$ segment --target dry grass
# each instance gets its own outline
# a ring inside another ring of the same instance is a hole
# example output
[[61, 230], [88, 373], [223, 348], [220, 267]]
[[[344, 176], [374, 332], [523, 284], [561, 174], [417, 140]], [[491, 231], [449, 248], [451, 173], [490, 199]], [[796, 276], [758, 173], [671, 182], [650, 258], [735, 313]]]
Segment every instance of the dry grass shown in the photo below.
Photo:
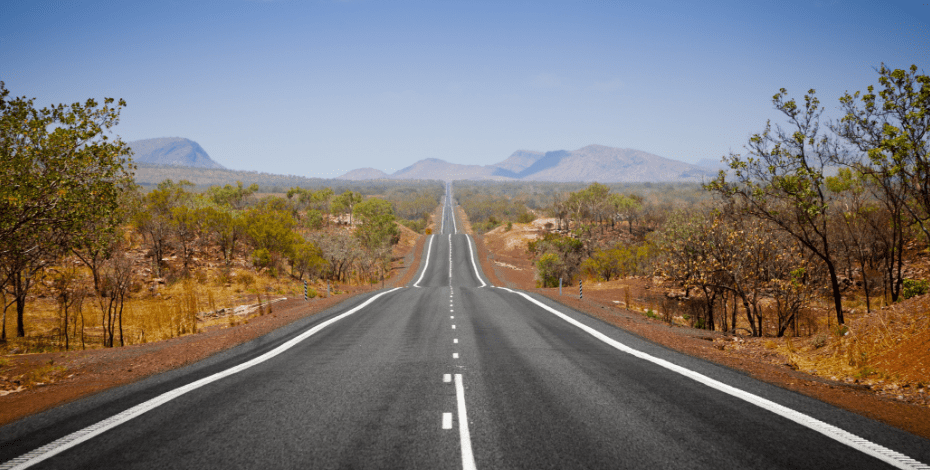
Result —
[[[286, 277], [274, 278], [244, 269], [236, 269], [229, 271], [204, 269], [195, 272], [192, 276], [169, 285], [152, 283], [142, 286], [127, 299], [122, 316], [123, 342], [127, 345], [158, 341], [189, 334], [213, 327], [231, 327], [248, 321], [248, 317], [273, 312], [268, 301], [286, 296], [303, 297], [303, 283]], [[38, 296], [27, 301], [25, 313], [27, 337], [15, 338], [16, 326], [15, 307], [8, 308], [6, 325], [8, 342], [0, 346], [0, 353], [38, 353], [62, 350], [64, 346], [63, 322], [59, 306], [54, 296], [37, 288]], [[98, 299], [88, 296], [84, 301], [80, 312], [70, 312], [67, 332], [71, 349], [81, 349], [83, 332], [83, 347], [90, 349], [103, 347], [102, 315]], [[313, 292], [326, 290], [325, 284], [311, 286]], [[119, 344], [118, 327], [115, 344]], [[261, 307], [254, 308], [259, 302], [261, 296]]]
[[[930, 383], [930, 296], [922, 296], [866, 313], [848, 314], [846, 324], [838, 329], [833, 322], [824, 321], [824, 332], [805, 338], [782, 338], [777, 350], [788, 358], [791, 364], [804, 371], [838, 380], [871, 383], [880, 381], [920, 385]], [[857, 311], [856, 302], [850, 302]]]

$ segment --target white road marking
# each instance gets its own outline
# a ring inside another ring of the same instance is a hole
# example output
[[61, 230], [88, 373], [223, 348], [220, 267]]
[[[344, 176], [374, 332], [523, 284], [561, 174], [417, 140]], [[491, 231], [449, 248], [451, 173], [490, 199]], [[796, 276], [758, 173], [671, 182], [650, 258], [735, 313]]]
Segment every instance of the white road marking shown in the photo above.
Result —
[[376, 295], [352, 309], [321, 323], [275, 348], [251, 360], [180, 387], [174, 389], [83, 429], [79, 430], [0, 465], [0, 469], [24, 469], [41, 462], [66, 450], [76, 446], [187, 393], [224, 378], [235, 374], [269, 360], [291, 348], [330, 325], [364, 308], [380, 297], [401, 288], [395, 288]]
[[453, 353], [453, 359], [457, 359], [459, 358], [459, 354], [457, 353]]
[[456, 337], [454, 340], [453, 338], [453, 343], [457, 344], [458, 343], [458, 339]]
[[452, 413], [446, 412], [447, 413], [443, 413], [442, 420], [442, 429], [452, 429]]
[[461, 446], [462, 462], [463, 470], [476, 470], [471, 444], [470, 434], [468, 426], [466, 407], [464, 396], [464, 388], [461, 374], [455, 374], [455, 381], [458, 409], [458, 416]]
[[454, 319], [454, 316], [450, 316], [450, 319]]
[[445, 214], [446, 210], [446, 204], [443, 205], [443, 210], [441, 220], [441, 228], [440, 233], [443, 233], [444, 231]]
[[456, 329], [456, 327], [457, 326], [453, 325], [452, 324], [451, 329]]
[[432, 240], [434, 236], [430, 234], [430, 238], [428, 242], [428, 250], [425, 264], [421, 275], [417, 281], [412, 287], [421, 287], [418, 285], [422, 280], [428, 267], [429, 259], [431, 248]]
[[447, 383], [451, 382], [451, 374], [444, 374], [443, 377], [443, 382]]
[[449, 259], [449, 279], [450, 285], [451, 287], [452, 277], [452, 238], [450, 233], [449, 238], [449, 254], [450, 252]]
[[682, 375], [705, 385], [779, 415], [846, 445], [900, 469], [930, 469], [930, 467], [905, 455], [857, 436], [847, 431], [756, 395], [736, 388], [691, 370], [627, 346], [531, 297], [527, 294], [500, 287], [498, 288], [520, 295], [601, 341], [617, 349]]
[[482, 285], [478, 287], [484, 287], [488, 285], [483, 281], [480, 275], [477, 268], [475, 261], [474, 253], [472, 248], [472, 244], [473, 240], [466, 234], [470, 255], [471, 261], [477, 278]]

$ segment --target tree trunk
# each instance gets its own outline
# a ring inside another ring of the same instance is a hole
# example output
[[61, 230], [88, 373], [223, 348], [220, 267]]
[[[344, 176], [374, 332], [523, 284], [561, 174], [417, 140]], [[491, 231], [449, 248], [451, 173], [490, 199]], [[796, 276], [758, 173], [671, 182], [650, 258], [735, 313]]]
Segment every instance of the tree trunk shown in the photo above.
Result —
[[24, 324], [24, 318], [25, 298], [21, 297], [16, 297], [17, 323], [17, 337], [25, 337]]
[[845, 323], [842, 309], [842, 303], [841, 294], [836, 271], [834, 264], [831, 262], [826, 262], [830, 278], [835, 311], [837, 320], [839, 325], [843, 325]]

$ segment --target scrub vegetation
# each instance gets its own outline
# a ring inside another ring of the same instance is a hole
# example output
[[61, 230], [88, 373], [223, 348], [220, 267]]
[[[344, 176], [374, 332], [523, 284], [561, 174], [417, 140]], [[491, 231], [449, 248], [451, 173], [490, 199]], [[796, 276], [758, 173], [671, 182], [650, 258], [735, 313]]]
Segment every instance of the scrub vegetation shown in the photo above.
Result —
[[294, 187], [276, 194], [262, 193], [258, 184], [225, 184], [196, 189], [191, 182], [166, 180], [146, 189], [134, 184], [130, 149], [121, 140], [108, 138], [106, 131], [116, 124], [124, 102], [111, 99], [36, 109], [28, 98], [9, 98], [9, 92], [0, 82], [0, 152], [3, 158], [0, 166], [0, 351], [16, 353], [122, 346], [190, 334], [212, 324], [237, 325], [252, 315], [271, 313], [275, 299], [285, 295], [302, 296], [306, 281], [309, 296], [338, 292], [338, 285], [371, 285], [389, 276], [395, 259], [392, 252], [404, 229], [423, 233], [444, 192], [443, 184], [437, 181], [359, 182], [338, 192], [329, 187]]

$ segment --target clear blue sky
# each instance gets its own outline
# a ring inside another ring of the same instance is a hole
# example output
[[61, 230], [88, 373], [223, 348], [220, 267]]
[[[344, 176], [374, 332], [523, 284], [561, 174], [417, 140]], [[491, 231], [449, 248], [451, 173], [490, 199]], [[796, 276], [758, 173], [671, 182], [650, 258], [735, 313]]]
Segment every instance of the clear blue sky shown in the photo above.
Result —
[[372, 167], [391, 172], [430, 156], [457, 163], [492, 164], [519, 150], [572, 150], [591, 144], [637, 149], [689, 162], [741, 150], [750, 134], [761, 130], [768, 118], [777, 119], [770, 97], [783, 86], [796, 98], [812, 87], [835, 116], [839, 95], [877, 83], [874, 68], [882, 62], [899, 69], [915, 64], [930, 73], [930, 0], [905, 2], [789, 1], [680, 2], [546, 1], [227, 0], [70, 2], [27, 0], [5, 0], [0, 7], [0, 77], [15, 96], [36, 97], [39, 105], [106, 97], [124, 98], [129, 102], [115, 131], [125, 140], [179, 135], [199, 142], [215, 160], [229, 168], [331, 178], [355, 168]]

